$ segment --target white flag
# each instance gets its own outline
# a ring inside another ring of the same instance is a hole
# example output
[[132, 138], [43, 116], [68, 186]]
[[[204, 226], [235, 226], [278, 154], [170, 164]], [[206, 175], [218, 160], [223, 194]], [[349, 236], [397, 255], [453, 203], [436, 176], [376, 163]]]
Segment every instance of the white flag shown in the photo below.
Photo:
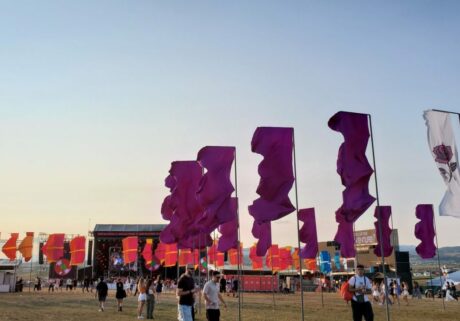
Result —
[[439, 212], [441, 216], [449, 216], [460, 217], [460, 175], [458, 165], [458, 154], [449, 114], [430, 110], [423, 113], [428, 131], [428, 141], [429, 147], [440, 173], [444, 180], [447, 186], [447, 190], [439, 206]]

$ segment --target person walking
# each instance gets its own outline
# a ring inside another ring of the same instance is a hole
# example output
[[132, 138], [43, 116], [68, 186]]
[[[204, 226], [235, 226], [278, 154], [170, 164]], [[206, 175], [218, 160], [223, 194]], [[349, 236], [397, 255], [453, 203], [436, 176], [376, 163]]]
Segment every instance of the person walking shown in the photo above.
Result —
[[414, 281], [413, 284], [413, 292], [412, 296], [413, 298], [422, 299], [422, 296], [419, 284], [418, 282]]
[[147, 304], [147, 319], [154, 319], [153, 314], [155, 303], [155, 287], [154, 283], [152, 279], [149, 279], [146, 286]]
[[139, 292], [138, 299], [137, 319], [144, 319], [143, 314], [142, 316], [144, 306], [146, 302], [147, 298], [146, 291], [146, 284], [144, 278], [140, 277], [138, 282], [137, 285], [137, 292]]
[[155, 289], [157, 296], [157, 301], [159, 302], [160, 297], [163, 290], [163, 281], [161, 280], [160, 276], [158, 276], [156, 284]]
[[220, 279], [220, 283], [219, 281], [220, 287], [220, 293], [225, 293], [226, 291], [226, 286], [227, 282], [224, 276], [222, 275]]
[[195, 285], [192, 275], [194, 268], [192, 264], [187, 264], [186, 268], [186, 272], [179, 278], [176, 291], [176, 294], [179, 299], [178, 306], [179, 317], [178, 318], [179, 321], [193, 321], [192, 312], [194, 301], [194, 293], [196, 292]]
[[97, 297], [99, 302], [99, 312], [104, 312], [104, 303], [105, 303], [108, 292], [108, 287], [102, 276], [100, 279], [100, 282], [97, 284], [96, 289], [95, 297]]
[[409, 289], [408, 285], [405, 281], [403, 282], [402, 283], [402, 295], [401, 293], [402, 299], [405, 303], [406, 301], [406, 305], [409, 305], [408, 296], [409, 298]]
[[219, 300], [226, 308], [227, 306], [220, 292], [220, 280], [221, 276], [219, 271], [213, 271], [211, 280], [205, 283], [203, 290], [203, 295], [205, 300], [206, 310], [206, 317], [208, 321], [219, 321], [220, 317]]
[[374, 316], [371, 304], [366, 294], [371, 294], [372, 290], [372, 284], [370, 280], [364, 275], [364, 266], [358, 263], [356, 270], [356, 274], [350, 278], [349, 283], [349, 291], [354, 293], [351, 303], [353, 319], [353, 321], [362, 321], [363, 316], [366, 321], [373, 321]]
[[123, 301], [126, 296], [126, 292], [124, 288], [124, 285], [121, 279], [122, 278], [118, 278], [116, 285], [116, 295], [117, 302], [118, 312], [122, 312]]

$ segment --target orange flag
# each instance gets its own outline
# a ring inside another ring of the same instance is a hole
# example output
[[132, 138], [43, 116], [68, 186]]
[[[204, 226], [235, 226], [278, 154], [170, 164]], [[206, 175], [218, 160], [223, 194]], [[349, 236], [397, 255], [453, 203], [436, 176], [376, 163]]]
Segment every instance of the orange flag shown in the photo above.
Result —
[[214, 241], [212, 246], [208, 248], [208, 256], [209, 262], [207, 263], [215, 265], [215, 267], [223, 267], [224, 265], [224, 253], [217, 250], [217, 241]]
[[300, 270], [300, 265], [299, 250], [298, 248], [294, 248], [294, 252], [292, 254], [292, 258], [293, 266], [295, 270]]
[[44, 255], [46, 256], [47, 262], [52, 263], [57, 261], [63, 257], [64, 243], [65, 234], [61, 233], [56, 233], [58, 234], [50, 234], [46, 243], [43, 245], [42, 250]]
[[26, 262], [27, 262], [32, 258], [33, 242], [34, 232], [27, 232], [25, 237], [20, 244], [18, 248], [19, 251], [23, 257], [25, 261]]
[[138, 243], [138, 237], [136, 236], [130, 236], [132, 237], [127, 237], [122, 240], [123, 252], [123, 259], [125, 264], [128, 264], [137, 261]]
[[155, 255], [158, 259], [160, 264], [164, 263], [165, 259], [165, 252], [166, 248], [164, 243], [160, 242], [161, 243], [158, 243], [154, 253], [155, 253]]
[[287, 247], [283, 247], [279, 249], [279, 253], [280, 269], [281, 271], [286, 270], [287, 270], [292, 266], [293, 262], [292, 256], [291, 253], [292, 247], [288, 246]]
[[273, 273], [280, 270], [280, 264], [279, 249], [277, 244], [271, 246], [267, 252], [266, 259], [266, 263], [267, 267], [271, 268]]
[[76, 266], [81, 264], [84, 263], [85, 256], [85, 252], [86, 238], [83, 236], [76, 236], [71, 240], [70, 245], [70, 254], [71, 252], [70, 266]]
[[188, 264], [193, 264], [193, 257], [191, 249], [182, 249], [180, 250], [179, 259], [179, 266], [184, 266]]
[[178, 252], [177, 247], [177, 243], [172, 243], [174, 244], [165, 244], [165, 267], [168, 267], [175, 266], [177, 262], [177, 256]]
[[250, 252], [249, 256], [252, 262], [252, 268], [255, 270], [259, 270], [263, 268], [263, 257], [261, 257], [257, 256], [257, 250], [256, 245], [254, 245], [250, 248]]
[[316, 271], [317, 267], [316, 263], [316, 259], [305, 259], [304, 261], [304, 265], [306, 269], [312, 271]]
[[20, 233], [11, 233], [11, 236], [3, 246], [2, 248], [2, 252], [12, 261], [16, 259], [16, 253], [17, 247], [16, 249], [16, 244], [19, 234]]
[[[228, 251], [228, 258], [231, 265], [238, 265], [238, 250], [236, 249], [231, 249], [229, 250]], [[240, 241], [240, 261], [243, 262], [243, 255], [242, 248], [243, 250], [243, 245]]]

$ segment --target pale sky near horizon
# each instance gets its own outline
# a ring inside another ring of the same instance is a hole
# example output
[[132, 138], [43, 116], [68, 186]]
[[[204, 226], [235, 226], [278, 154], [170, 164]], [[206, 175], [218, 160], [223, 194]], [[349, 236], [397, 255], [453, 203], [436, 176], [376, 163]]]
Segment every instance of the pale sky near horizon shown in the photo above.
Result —
[[[70, 234], [84, 234], [97, 223], [132, 224], [166, 223], [160, 216], [161, 201], [169, 193], [163, 182], [172, 161], [194, 159], [199, 149], [206, 145], [234, 145], [237, 149], [242, 239], [246, 247], [254, 242], [250, 230], [253, 222], [246, 209], [257, 196], [255, 192], [258, 183], [257, 166], [262, 157], [250, 152], [250, 142], [256, 126], [291, 126], [295, 128], [299, 197], [299, 207], [316, 207], [319, 241], [332, 240], [337, 227], [334, 212], [341, 204], [342, 185], [336, 171], [337, 151], [343, 137], [327, 127], [327, 120], [339, 110], [371, 113], [373, 122], [381, 205], [393, 205], [394, 226], [399, 228], [400, 244], [418, 244], [413, 234], [416, 204], [433, 203], [436, 209], [445, 191], [445, 186], [428, 149], [423, 111], [432, 108], [460, 111], [459, 80], [459, 3], [455, 1], [394, 1], [382, 3], [363, 1], [226, 1], [43, 1], [0, 2], [0, 27], [2, 38], [0, 53], [0, 236], [5, 239], [10, 232], [62, 232]], [[283, 245], [297, 244], [295, 214], [273, 224], [273, 242]], [[456, 246], [460, 219], [436, 216], [440, 246]], [[373, 207], [357, 222], [357, 229], [373, 227]], [[452, 117], [458, 143], [459, 120]], [[375, 195], [371, 179], [371, 193]]]

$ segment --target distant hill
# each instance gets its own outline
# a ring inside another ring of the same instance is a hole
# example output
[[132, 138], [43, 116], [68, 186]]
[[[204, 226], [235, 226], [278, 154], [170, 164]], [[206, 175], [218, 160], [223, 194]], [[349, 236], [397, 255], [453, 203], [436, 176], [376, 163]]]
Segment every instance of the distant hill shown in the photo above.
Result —
[[[452, 247], [442, 247], [439, 249], [439, 253], [441, 264], [442, 265], [455, 266], [460, 267], [460, 246], [454, 246]], [[400, 248], [401, 251], [408, 251], [409, 253], [411, 265], [415, 266], [420, 265], [438, 265], [438, 260], [436, 255], [433, 259], [426, 259], [428, 260], [421, 259], [418, 255], [415, 250], [416, 246], [408, 245], [401, 245]]]

